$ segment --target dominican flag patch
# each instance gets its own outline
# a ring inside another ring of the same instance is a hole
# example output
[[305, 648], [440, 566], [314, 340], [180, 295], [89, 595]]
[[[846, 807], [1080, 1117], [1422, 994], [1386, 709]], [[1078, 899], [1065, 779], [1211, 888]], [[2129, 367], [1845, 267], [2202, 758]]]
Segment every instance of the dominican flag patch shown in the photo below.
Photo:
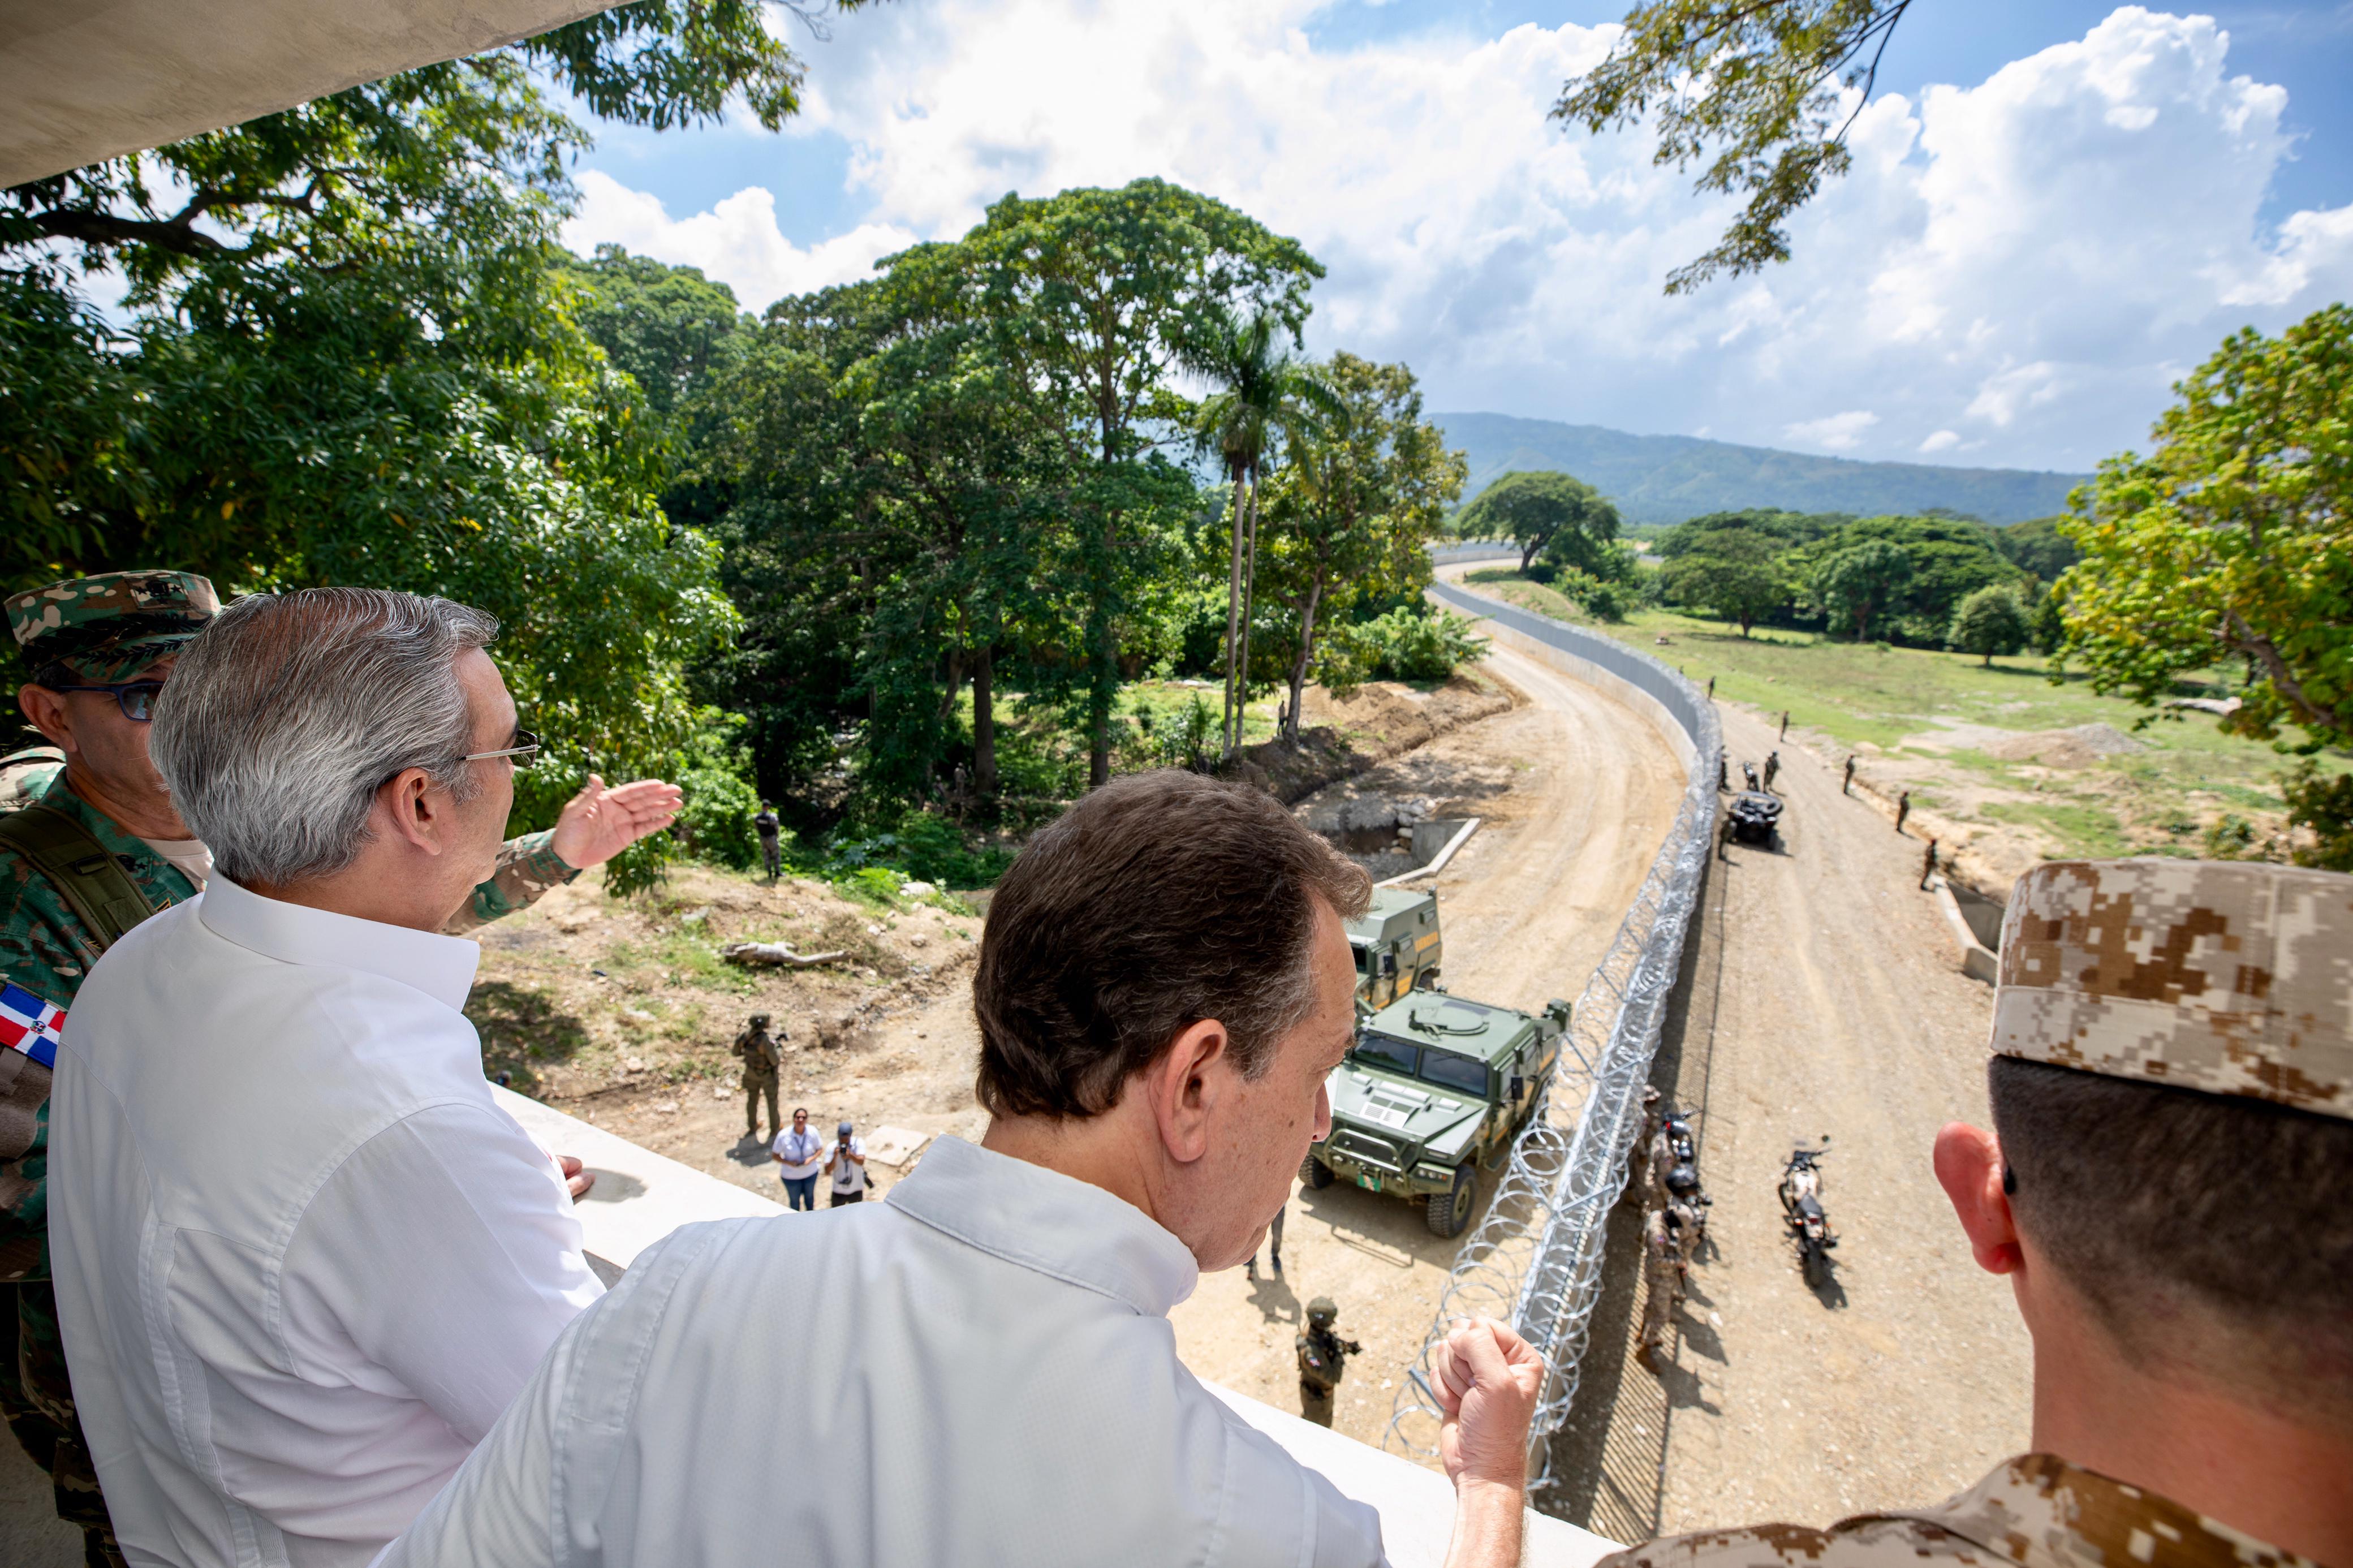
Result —
[[0, 984], [0, 1046], [21, 1052], [45, 1067], [54, 1068], [55, 1056], [66, 1014], [64, 1010], [13, 984]]

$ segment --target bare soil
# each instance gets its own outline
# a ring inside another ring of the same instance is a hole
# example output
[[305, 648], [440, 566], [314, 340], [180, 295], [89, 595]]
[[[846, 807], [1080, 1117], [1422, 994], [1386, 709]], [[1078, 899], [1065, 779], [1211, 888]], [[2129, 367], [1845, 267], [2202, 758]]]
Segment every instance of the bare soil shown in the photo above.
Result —
[[[1783, 841], [1773, 849], [1735, 846], [1715, 865], [1654, 1079], [1674, 1100], [1697, 1109], [1713, 1249], [1695, 1268], [1667, 1367], [1655, 1373], [1630, 1355], [1639, 1307], [1630, 1204], [1613, 1224], [1609, 1289], [1597, 1319], [1584, 1411], [1555, 1456], [1568, 1481], [1560, 1510], [1620, 1539], [1770, 1520], [1820, 1524], [1858, 1511], [1933, 1503], [1970, 1483], [2028, 1441], [2031, 1348], [2003, 1283], [1976, 1269], [1930, 1170], [1930, 1142], [1947, 1121], [1986, 1121], [1984, 1071], [1992, 990], [1958, 973], [1952, 942], [1921, 879], [1923, 840], [1895, 832], [1879, 803], [1841, 795], [1842, 759], [1794, 745], [1752, 711], [1725, 706], [1723, 719], [1733, 765], [1780, 749]], [[1825, 1204], [1841, 1241], [1825, 1287], [1807, 1288], [1783, 1226], [1775, 1190], [1791, 1148], [1828, 1133]]]

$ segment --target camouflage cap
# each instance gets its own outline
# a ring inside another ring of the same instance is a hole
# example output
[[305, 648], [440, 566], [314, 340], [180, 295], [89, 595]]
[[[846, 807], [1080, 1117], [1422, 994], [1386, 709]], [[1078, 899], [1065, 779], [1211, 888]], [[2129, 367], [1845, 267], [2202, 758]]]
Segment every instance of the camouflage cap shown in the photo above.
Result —
[[2035, 868], [2016, 882], [2004, 920], [1991, 1047], [1994, 1054], [2214, 1093], [2250, 1096], [2323, 1114], [2353, 1119], [2353, 876], [2271, 865], [2146, 859], [2107, 862], [2052, 862]]
[[85, 680], [101, 683], [119, 681], [179, 650], [219, 612], [219, 601], [208, 578], [176, 571], [140, 570], [111, 573], [57, 583], [11, 595], [5, 602], [10, 627], [27, 664], [36, 669], [60, 663]]

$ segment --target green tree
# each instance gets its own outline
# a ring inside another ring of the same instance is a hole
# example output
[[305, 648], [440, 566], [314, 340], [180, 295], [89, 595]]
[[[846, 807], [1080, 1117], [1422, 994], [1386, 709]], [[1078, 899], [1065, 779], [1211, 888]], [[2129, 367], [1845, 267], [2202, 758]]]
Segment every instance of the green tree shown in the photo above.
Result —
[[1075, 413], [1071, 429], [1098, 471], [1071, 493], [1082, 543], [1074, 583], [1083, 609], [1084, 695], [1092, 784], [1109, 778], [1112, 711], [1119, 684], [1122, 631], [1143, 617], [1149, 561], [1169, 545], [1165, 511], [1182, 476], [1145, 461], [1162, 429], [1189, 426], [1188, 409], [1172, 389], [1177, 370], [1204, 353], [1211, 335], [1236, 312], [1261, 312], [1293, 334], [1308, 313], [1307, 289], [1324, 270], [1303, 248], [1221, 203], [1153, 178], [1116, 189], [1072, 189], [1039, 200], [1007, 195], [965, 240], [983, 266], [985, 309], [1027, 383], [1049, 389]]
[[[1714, 247], [1668, 276], [1667, 293], [1689, 292], [1721, 272], [1749, 274], [1789, 257], [1786, 220], [1830, 178], [1844, 174], [1852, 163], [1845, 135], [1873, 89], [1879, 58], [1911, 0], [1642, 0], [1625, 17], [1625, 30], [1599, 67], [1567, 82], [1551, 114], [1598, 133], [1656, 116], [1659, 139], [1653, 163], [1682, 169], [1705, 160], [1698, 190], [1747, 195], [1747, 205]], [[1852, 110], [1843, 108], [1843, 89], [1860, 92]]]
[[1996, 542], [2003, 556], [2045, 583], [2055, 582], [2063, 572], [2080, 559], [2080, 551], [2061, 529], [2063, 517], [2031, 519], [2000, 529]]
[[2323, 774], [2308, 758], [2294, 765], [2281, 782], [2291, 825], [2308, 829], [2314, 836], [2314, 844], [2291, 849], [2291, 858], [2296, 865], [2342, 872], [2353, 872], [2353, 773]]
[[1461, 510], [1455, 528], [1463, 538], [1490, 537], [1512, 540], [1521, 551], [1521, 571], [1526, 572], [1537, 554], [1558, 542], [1561, 546], [1557, 563], [1590, 570], [1588, 562], [1598, 563], [1620, 529], [1617, 509], [1589, 485], [1565, 473], [1549, 470], [1505, 473], [1484, 489]]
[[589, 261], [565, 260], [565, 268], [583, 285], [585, 297], [575, 312], [582, 327], [613, 362], [635, 380], [652, 410], [666, 420], [733, 363], [744, 342], [745, 321], [730, 289], [689, 266], [670, 266], [605, 243]]
[[1769, 535], [1756, 531], [1725, 531], [1709, 536], [1704, 548], [1678, 553], [1667, 563], [1663, 572], [1664, 591], [1676, 602], [1700, 605], [1739, 626], [1744, 639], [1749, 636], [1755, 623], [1787, 605], [1795, 591], [1784, 561], [1784, 552]]
[[1295, 742], [1299, 737], [1301, 695], [1329, 621], [1362, 598], [1392, 599], [1414, 595], [1430, 576], [1427, 544], [1437, 537], [1468, 472], [1465, 458], [1444, 446], [1443, 433], [1422, 418], [1421, 394], [1410, 371], [1402, 364], [1380, 365], [1342, 352], [1330, 363], [1326, 381], [1342, 411], [1325, 434], [1293, 446], [1290, 461], [1267, 485], [1267, 593], [1295, 622], [1293, 646], [1288, 661], [1284, 736]]
[[1874, 619], [1914, 577], [1913, 558], [1900, 546], [1883, 541], [1871, 541], [1843, 548], [1829, 555], [1817, 570], [1811, 588], [1829, 614], [1846, 622], [1858, 640], [1868, 638]]
[[2239, 709], [2222, 721], [2229, 731], [2265, 740], [2294, 723], [2318, 745], [2353, 744], [2353, 309], [2332, 304], [2272, 339], [2250, 328], [2226, 339], [2215, 354], [2175, 388], [2179, 400], [2157, 421], [2148, 455], [2123, 454], [2103, 462], [2093, 482], [2075, 490], [2066, 531], [2084, 554], [2063, 577], [2069, 654], [2089, 670], [2094, 690], [2120, 692], [2154, 707], [2179, 677], [2225, 660], [2244, 663], [2249, 677]]
[[1879, 603], [1873, 617], [1881, 636], [1926, 647], [1944, 647], [1953, 615], [1963, 599], [1981, 587], [1998, 584], [2023, 587], [2029, 577], [1999, 549], [1999, 530], [1974, 520], [1928, 515], [1867, 518], [1851, 521], [1818, 542], [1800, 556], [1817, 564], [1841, 551], [1868, 542], [1884, 542], [1901, 549], [1910, 563], [1910, 573], [1899, 590]]
[[2027, 612], [2010, 587], [1991, 584], [1969, 594], [1955, 612], [1948, 637], [1951, 647], [1980, 656], [1983, 666], [1989, 667], [1992, 656], [2015, 654], [2026, 645], [2031, 630]]
[[1270, 310], [1244, 315], [1214, 310], [1185, 355], [1187, 369], [1211, 382], [1216, 389], [1202, 401], [1194, 417], [1195, 437], [1204, 449], [1216, 452], [1232, 486], [1225, 662], [1224, 751], [1229, 756], [1240, 744], [1242, 713], [1247, 702], [1248, 638], [1257, 562], [1258, 483], [1262, 468], [1282, 441], [1294, 447], [1325, 422], [1342, 416], [1342, 402], [1317, 366], [1283, 347], [1281, 325]]
[[[590, 758], [607, 772], [672, 767], [691, 729], [682, 663], [733, 625], [706, 540], [670, 524], [654, 502], [665, 476], [657, 430], [635, 385], [601, 362], [575, 320], [580, 290], [556, 269], [555, 226], [572, 195], [564, 169], [587, 133], [560, 110], [545, 79], [611, 117], [659, 127], [716, 117], [735, 94], [772, 126], [792, 110], [799, 69], [749, 0], [648, 0], [488, 55], [424, 68], [163, 148], [0, 191], [0, 472], [24, 477], [0, 492], [0, 574], [7, 587], [116, 566], [169, 563], [208, 572], [227, 591], [355, 582], [447, 594], [494, 610], [507, 628], [494, 652], [534, 724], [555, 742], [551, 762], [518, 781], [522, 823], [548, 821]], [[84, 279], [102, 268], [127, 284], [121, 311], [104, 320], [84, 306]]]

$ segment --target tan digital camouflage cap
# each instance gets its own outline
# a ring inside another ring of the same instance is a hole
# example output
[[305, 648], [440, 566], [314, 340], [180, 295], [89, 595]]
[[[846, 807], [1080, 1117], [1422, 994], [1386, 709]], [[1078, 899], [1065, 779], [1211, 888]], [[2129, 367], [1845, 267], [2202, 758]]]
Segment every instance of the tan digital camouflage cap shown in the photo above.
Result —
[[2249, 1096], [2325, 1114], [2353, 1119], [2353, 876], [2271, 865], [2150, 859], [2047, 863], [2018, 879], [2003, 925], [1991, 1049], [2000, 1055], [2209, 1092]]
[[36, 670], [59, 663], [85, 680], [100, 684], [122, 680], [181, 648], [219, 612], [219, 603], [212, 584], [204, 576], [177, 571], [133, 570], [64, 581], [9, 596], [5, 604], [10, 627], [27, 664]]

